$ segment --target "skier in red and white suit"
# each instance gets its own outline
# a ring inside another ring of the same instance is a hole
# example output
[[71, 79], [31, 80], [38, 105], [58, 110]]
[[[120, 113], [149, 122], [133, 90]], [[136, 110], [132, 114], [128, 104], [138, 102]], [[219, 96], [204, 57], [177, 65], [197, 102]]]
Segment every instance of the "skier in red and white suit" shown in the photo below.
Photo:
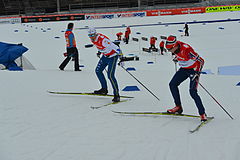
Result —
[[175, 57], [173, 60], [179, 64], [180, 68], [175, 74], [169, 84], [170, 90], [174, 99], [174, 100], [176, 107], [166, 110], [170, 113], [177, 113], [181, 114], [183, 111], [178, 87], [182, 82], [188, 78], [190, 78], [190, 94], [194, 101], [198, 109], [199, 114], [202, 122], [207, 120], [207, 118], [205, 113], [205, 109], [203, 105], [200, 97], [197, 92], [197, 88], [199, 80], [200, 72], [202, 69], [204, 64], [204, 60], [195, 52], [191, 46], [187, 44], [177, 40], [175, 36], [169, 36], [166, 41], [166, 47]]
[[[108, 92], [107, 87], [107, 83], [103, 73], [103, 71], [108, 65], [108, 69], [107, 71], [108, 77], [112, 85], [114, 95], [113, 102], [119, 102], [120, 100], [118, 85], [117, 81], [115, 77], [115, 73], [117, 62], [118, 59], [121, 53], [121, 52], [120, 48], [116, 45], [106, 36], [100, 33], [97, 33], [95, 29], [94, 28], [90, 28], [88, 32], [88, 35], [91, 40], [92, 43], [97, 47], [98, 51], [98, 53], [97, 54], [100, 59], [97, 66], [95, 70], [97, 76], [101, 84], [101, 89], [99, 90], [94, 91], [95, 94], [107, 94]], [[101, 53], [103, 56], [100, 57]]]

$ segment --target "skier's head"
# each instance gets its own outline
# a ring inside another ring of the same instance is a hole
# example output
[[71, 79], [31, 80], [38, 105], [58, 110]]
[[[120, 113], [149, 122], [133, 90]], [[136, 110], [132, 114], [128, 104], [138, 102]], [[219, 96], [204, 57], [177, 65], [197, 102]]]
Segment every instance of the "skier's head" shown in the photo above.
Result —
[[96, 29], [92, 27], [90, 29], [89, 27], [88, 34], [89, 38], [93, 41], [93, 39], [94, 41], [97, 35]]
[[174, 52], [178, 49], [178, 42], [176, 36], [171, 35], [167, 38], [166, 43], [166, 49], [171, 52], [173, 53]]
[[89, 35], [96, 34], [96, 29], [94, 27], [90, 27], [88, 31], [88, 33]]
[[73, 29], [74, 24], [73, 23], [69, 23], [67, 27], [69, 29]]

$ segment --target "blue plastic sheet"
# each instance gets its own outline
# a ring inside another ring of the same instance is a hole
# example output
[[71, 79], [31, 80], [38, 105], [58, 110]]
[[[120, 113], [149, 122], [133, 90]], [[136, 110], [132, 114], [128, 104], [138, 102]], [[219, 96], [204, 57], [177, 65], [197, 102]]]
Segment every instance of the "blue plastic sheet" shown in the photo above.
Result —
[[240, 75], [240, 65], [236, 65], [234, 66], [226, 66], [218, 67], [218, 74], [221, 75]]
[[14, 61], [18, 58], [29, 49], [25, 47], [20, 44], [12, 44], [0, 42], [0, 64], [3, 64], [7, 69], [12, 70], [22, 70], [22, 68], [18, 67], [16, 63]]

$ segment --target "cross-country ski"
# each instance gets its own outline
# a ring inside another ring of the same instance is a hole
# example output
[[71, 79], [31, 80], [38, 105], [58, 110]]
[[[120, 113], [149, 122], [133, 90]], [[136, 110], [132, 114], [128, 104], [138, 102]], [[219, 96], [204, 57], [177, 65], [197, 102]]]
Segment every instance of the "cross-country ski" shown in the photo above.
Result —
[[118, 102], [110, 102], [106, 104], [98, 106], [92, 106], [89, 108], [93, 109], [97, 109], [109, 106], [117, 104], [124, 102], [130, 101], [128, 100], [122, 100]]
[[197, 125], [197, 127], [189, 131], [191, 133], [193, 133], [197, 131], [202, 127], [208, 123], [215, 118], [213, 117], [208, 117], [208, 120], [206, 121], [201, 121], [199, 125]]
[[[47, 92], [52, 94], [67, 95], [80, 95], [85, 96], [83, 95], [87, 96], [85, 95], [90, 96], [98, 96], [102, 97], [100, 96], [105, 97], [114, 97], [114, 95], [106, 94], [107, 95], [103, 94], [96, 94], [92, 92], [93, 93], [89, 92], [70, 92], [56, 91], [47, 91]], [[122, 98], [133, 98], [135, 97], [129, 96], [119, 96]]]
[[[188, 114], [176, 114], [165, 112], [143, 112], [137, 111], [139, 112], [127, 111], [114, 111], [112, 110], [113, 113], [124, 115], [129, 115], [136, 116], [138, 115], [145, 116], [143, 115], [148, 116], [170, 116], [183, 117], [200, 118], [200, 116]], [[209, 122], [213, 119], [215, 118], [213, 117], [207, 117], [207, 121], [201, 121], [199, 125], [197, 125], [197, 127], [192, 130], [188, 131], [191, 133], [193, 133], [197, 131], [203, 126]]]

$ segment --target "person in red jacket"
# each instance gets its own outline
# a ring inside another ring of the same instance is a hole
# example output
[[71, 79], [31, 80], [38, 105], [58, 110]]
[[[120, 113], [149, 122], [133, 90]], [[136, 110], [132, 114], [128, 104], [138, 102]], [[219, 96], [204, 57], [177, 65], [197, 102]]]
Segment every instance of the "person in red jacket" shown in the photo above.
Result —
[[149, 49], [151, 52], [152, 49], [156, 49], [155, 45], [156, 43], [156, 38], [153, 36], [151, 36], [150, 39], [150, 45]]
[[160, 52], [163, 56], [164, 48], [164, 41], [161, 41], [159, 45], [160, 49]]
[[125, 43], [128, 44], [129, 43], [129, 39], [131, 32], [131, 30], [129, 26], [126, 28], [125, 35]]
[[194, 50], [191, 46], [183, 42], [177, 40], [175, 36], [169, 36], [166, 41], [166, 47], [168, 51], [172, 53], [175, 57], [173, 60], [179, 64], [180, 68], [175, 74], [169, 84], [170, 90], [171, 92], [176, 106], [172, 109], [168, 109], [167, 112], [172, 113], [176, 113], [181, 114], [183, 111], [182, 104], [180, 99], [180, 95], [178, 87], [180, 84], [188, 78], [190, 78], [190, 89], [189, 89], [191, 97], [192, 97], [198, 109], [198, 112], [200, 116], [201, 121], [207, 121], [207, 117], [205, 113], [205, 109], [202, 102], [200, 97], [197, 92], [198, 82], [199, 84], [200, 71], [202, 70], [204, 63], [204, 59], [199, 56]]
[[122, 32], [119, 32], [115, 35], [117, 36], [117, 40], [121, 41], [121, 38], [123, 34]]

